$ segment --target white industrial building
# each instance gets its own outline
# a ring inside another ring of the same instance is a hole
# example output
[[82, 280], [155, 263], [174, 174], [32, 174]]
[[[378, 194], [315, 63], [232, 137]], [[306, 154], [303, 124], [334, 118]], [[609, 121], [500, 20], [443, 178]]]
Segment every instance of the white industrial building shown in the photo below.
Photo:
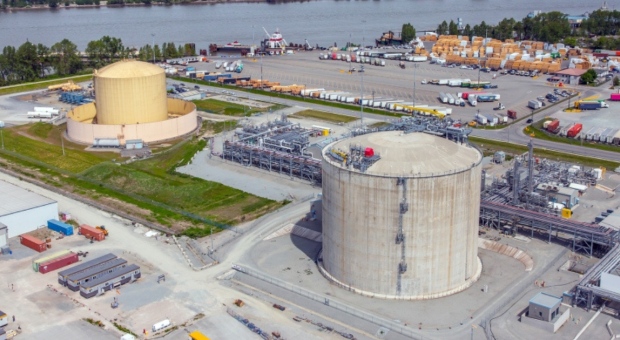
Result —
[[49, 219], [58, 219], [58, 203], [53, 200], [24, 189], [4, 181], [0, 181], [0, 223], [7, 225], [7, 234], [9, 238], [13, 237], [35, 230], [40, 227], [46, 226]]

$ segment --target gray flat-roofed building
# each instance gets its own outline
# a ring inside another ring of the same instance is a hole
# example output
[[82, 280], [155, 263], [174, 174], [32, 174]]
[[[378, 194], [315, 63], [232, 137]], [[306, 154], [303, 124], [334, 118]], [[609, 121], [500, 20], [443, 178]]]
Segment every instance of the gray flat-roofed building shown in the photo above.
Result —
[[134, 264], [126, 266], [111, 273], [107, 273], [96, 279], [86, 283], [80, 286], [80, 293], [83, 297], [88, 298], [103, 294], [108, 291], [119, 286], [136, 280], [141, 277], [140, 267]]
[[73, 291], [78, 291], [81, 285], [85, 284], [96, 280], [102, 276], [114, 272], [127, 266], [127, 261], [121, 258], [119, 258], [109, 261], [102, 265], [91, 268], [79, 273], [68, 276], [66, 280], [68, 288]]
[[0, 224], [0, 248], [6, 246], [8, 243], [8, 233], [7, 226], [1, 223]]
[[528, 317], [544, 321], [551, 322], [555, 317], [559, 315], [559, 308], [562, 301], [562, 298], [544, 292], [540, 292], [529, 301]]
[[47, 226], [47, 220], [58, 218], [58, 205], [56, 201], [4, 181], [0, 181], [0, 223], [4, 224], [7, 228], [7, 237], [10, 238], [35, 230], [42, 226]]
[[111, 253], [99, 257], [85, 262], [80, 264], [64, 270], [58, 273], [58, 282], [63, 285], [66, 285], [67, 278], [72, 275], [84, 272], [92, 268], [97, 267], [104, 264], [117, 258], [117, 256]]
[[576, 205], [579, 194], [578, 190], [572, 188], [566, 187], [562, 187], [554, 184], [542, 183], [536, 187], [536, 192], [540, 194], [546, 194], [549, 198], [551, 202], [564, 204], [566, 208], [572, 209]]

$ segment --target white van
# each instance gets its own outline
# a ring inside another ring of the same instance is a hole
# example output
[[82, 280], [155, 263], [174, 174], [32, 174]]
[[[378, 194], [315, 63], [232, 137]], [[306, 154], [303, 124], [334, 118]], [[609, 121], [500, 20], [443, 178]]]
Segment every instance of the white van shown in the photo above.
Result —
[[167, 319], [157, 323], [152, 326], [152, 331], [155, 332], [159, 331], [168, 327], [170, 327], [171, 324], [169, 320]]

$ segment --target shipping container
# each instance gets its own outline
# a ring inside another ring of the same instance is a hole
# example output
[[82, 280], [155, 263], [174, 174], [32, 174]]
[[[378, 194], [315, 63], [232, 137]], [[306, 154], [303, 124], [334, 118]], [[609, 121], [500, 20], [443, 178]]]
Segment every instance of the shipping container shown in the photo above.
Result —
[[33, 270], [38, 273], [41, 262], [42, 263], [44, 263], [63, 256], [72, 253], [70, 250], [63, 250], [41, 258], [34, 260], [33, 261]]
[[572, 138], [578, 136], [581, 131], [583, 126], [582, 125], [581, 123], [578, 123], [576, 124], [568, 130], [567, 135], [567, 137]]
[[89, 238], [91, 237], [98, 241], [101, 241], [105, 239], [105, 237], [104, 232], [88, 225], [83, 224], [85, 225], [80, 225], [79, 230], [80, 234], [88, 237]]
[[517, 119], [517, 112], [513, 110], [508, 110], [507, 113], [508, 117], [512, 118], [513, 119]]
[[48, 228], [52, 230], [63, 234], [67, 236], [73, 235], [73, 226], [54, 219], [52, 219], [47, 221], [47, 224]]
[[20, 243], [36, 251], [41, 252], [45, 251], [47, 249], [46, 244], [45, 242], [34, 237], [29, 235], [20, 235]]
[[548, 126], [547, 125], [547, 130], [548, 132], [552, 132], [556, 130], [559, 126], [560, 122], [559, 120], [555, 120], [551, 122], [550, 122]]
[[578, 109], [583, 110], [597, 110], [601, 108], [602, 106], [602, 104], [598, 102], [577, 102], [577, 105]]
[[78, 256], [74, 252], [69, 254], [65, 255], [56, 259], [46, 262], [40, 264], [39, 268], [39, 272], [43, 274], [53, 271], [72, 264], [78, 262]]

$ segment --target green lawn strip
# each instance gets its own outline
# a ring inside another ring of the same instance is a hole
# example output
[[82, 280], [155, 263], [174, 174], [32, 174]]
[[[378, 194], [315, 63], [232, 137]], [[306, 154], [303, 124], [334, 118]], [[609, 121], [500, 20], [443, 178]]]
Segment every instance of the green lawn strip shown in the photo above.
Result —
[[197, 107], [200, 110], [212, 113], [239, 117], [250, 116], [255, 113], [271, 111], [275, 111], [288, 107], [280, 104], [271, 105], [269, 108], [258, 108], [235, 103], [213, 99], [205, 99], [203, 100], [196, 100], [192, 101]]
[[[12, 151], [73, 173], [78, 173], [104, 161], [106, 155], [100, 155], [83, 151], [66, 148], [64, 157], [61, 145], [56, 145], [35, 140], [21, 135], [16, 131], [11, 128], [3, 129], [4, 141], [4, 146], [6, 150]], [[36, 128], [34, 134], [43, 136], [51, 131], [45, 132], [45, 128]]]
[[[578, 146], [582, 146], [590, 148], [608, 151], [616, 152], [620, 152], [620, 147], [612, 145], [595, 143], [588, 141], [583, 141], [571, 138], [563, 137], [556, 135], [552, 135], [545, 131], [542, 127], [543, 124], [546, 119], [540, 121], [523, 129], [523, 131], [526, 135], [530, 135], [530, 133], [534, 132], [535, 138], [550, 141], [573, 145]], [[525, 130], [529, 128], [529, 131]]]
[[[534, 154], [536, 157], [573, 163], [580, 164], [591, 167], [604, 167], [611, 170], [615, 169], [620, 166], [620, 163], [601, 159], [564, 153], [550, 150], [543, 148], [534, 148]], [[475, 137], [469, 137], [469, 141], [477, 145], [486, 155], [491, 154], [484, 151], [488, 151], [492, 152], [497, 151], [503, 151], [514, 154], [521, 154], [528, 151], [528, 147], [522, 145], [498, 141]]]
[[[201, 80], [177, 77], [169, 77], [174, 80], [204, 85], [217, 88], [231, 89], [254, 94], [286, 99], [292, 100], [305, 103], [310, 103], [344, 109], [353, 110], [360, 110], [359, 106], [324, 101], [319, 99], [306, 98], [285, 94], [266, 91], [258, 89], [252, 89], [239, 87], [232, 85], [219, 84]], [[380, 110], [372, 109], [364, 106], [364, 112], [398, 118], [403, 115]]]
[[3, 95], [16, 93], [36, 90], [41, 89], [46, 89], [48, 86], [65, 83], [71, 80], [76, 83], [87, 81], [92, 79], [92, 73], [87, 75], [71, 78], [60, 78], [56, 80], [49, 81], [45, 81], [40, 83], [28, 83], [17, 86], [12, 87], [0, 88], [0, 95]]
[[348, 123], [359, 119], [356, 117], [349, 116], [331, 113], [322, 111], [314, 110], [307, 110], [298, 112], [288, 116], [295, 118], [312, 118], [321, 120], [333, 123]]

